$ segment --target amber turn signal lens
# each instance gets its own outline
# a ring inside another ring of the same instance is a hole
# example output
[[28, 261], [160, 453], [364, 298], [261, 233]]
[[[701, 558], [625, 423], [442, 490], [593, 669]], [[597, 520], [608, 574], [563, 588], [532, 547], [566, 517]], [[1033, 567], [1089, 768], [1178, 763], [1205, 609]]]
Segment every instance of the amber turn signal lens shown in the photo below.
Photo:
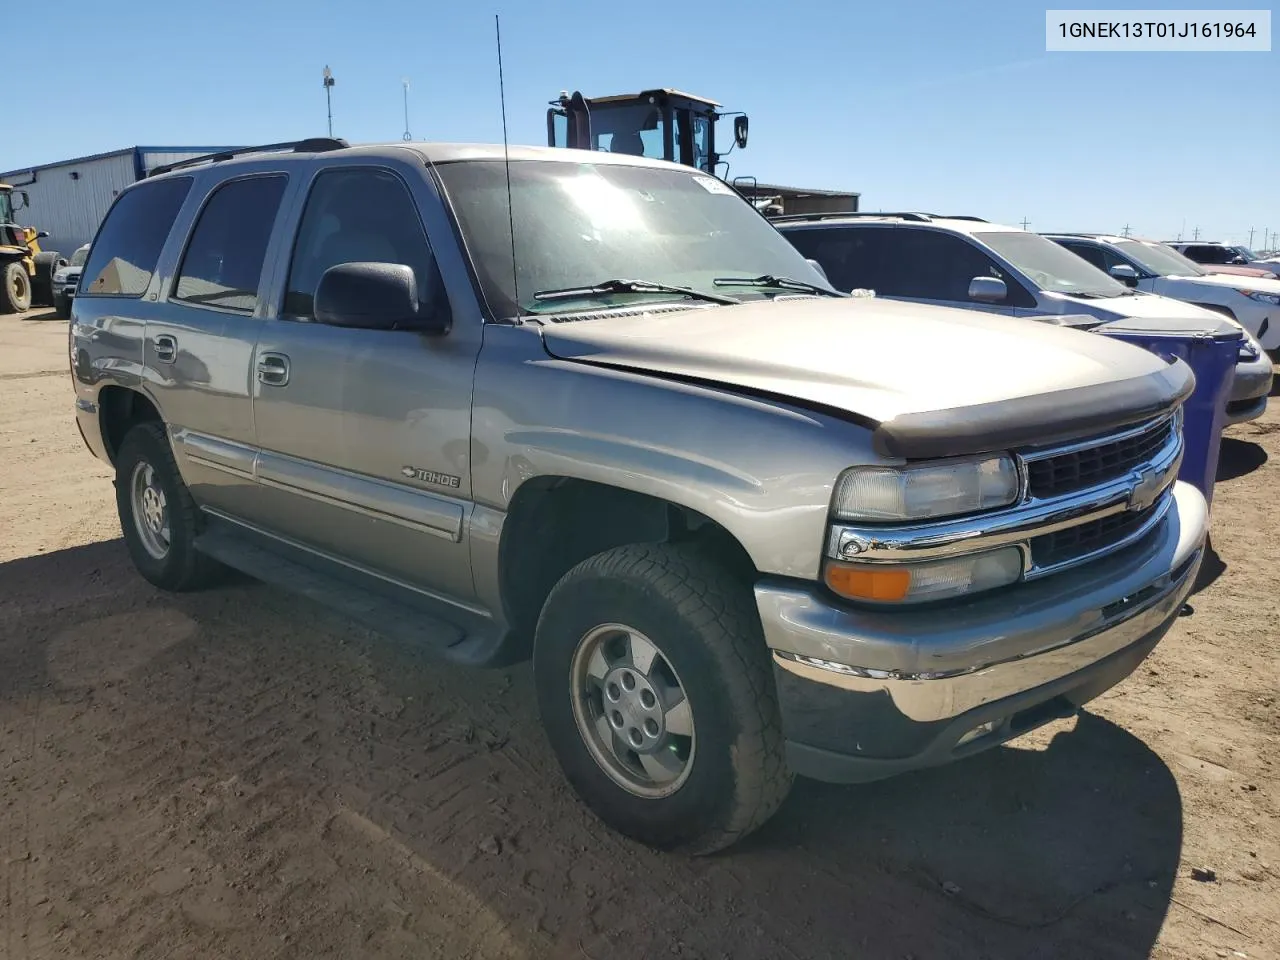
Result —
[[911, 573], [902, 567], [887, 567], [879, 568], [866, 565], [854, 567], [829, 562], [826, 568], [825, 577], [827, 586], [838, 594], [850, 599], [889, 602], [902, 601], [907, 595], [911, 586]]
[[886, 603], [921, 602], [965, 595], [1012, 584], [1022, 578], [1023, 558], [1019, 546], [1009, 546], [981, 553], [901, 564], [865, 563], [828, 560], [824, 572], [825, 583], [835, 593], [850, 600]]

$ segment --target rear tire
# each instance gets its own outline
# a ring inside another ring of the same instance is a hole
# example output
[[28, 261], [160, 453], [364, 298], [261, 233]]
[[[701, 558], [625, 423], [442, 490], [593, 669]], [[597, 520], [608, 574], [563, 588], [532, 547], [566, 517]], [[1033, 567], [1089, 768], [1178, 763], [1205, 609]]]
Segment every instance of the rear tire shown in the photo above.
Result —
[[768, 821], [787, 796], [793, 779], [785, 765], [784, 744], [771, 663], [749, 587], [692, 547], [643, 543], [608, 550], [576, 565], [556, 584], [544, 606], [536, 631], [534, 666], [541, 719], [565, 775], [576, 792], [601, 820], [622, 834], [659, 849], [705, 854], [729, 846]]
[[32, 304], [39, 306], [54, 306], [53, 289], [53, 277], [57, 270], [67, 265], [68, 261], [57, 251], [44, 251], [34, 256], [35, 274], [32, 283]]
[[69, 319], [71, 308], [71, 298], [64, 296], [60, 296], [55, 298], [54, 308], [55, 314], [59, 319]]
[[31, 287], [30, 278], [21, 261], [11, 261], [0, 265], [0, 278], [3, 282], [3, 286], [0, 290], [0, 313], [19, 313], [28, 310], [31, 305]]
[[125, 435], [116, 458], [116, 494], [118, 513], [126, 545], [135, 566], [144, 578], [161, 589], [178, 592], [198, 589], [215, 581], [222, 569], [217, 563], [194, 549], [194, 542], [202, 526], [201, 515], [180, 476], [164, 425], [153, 421], [136, 425]]

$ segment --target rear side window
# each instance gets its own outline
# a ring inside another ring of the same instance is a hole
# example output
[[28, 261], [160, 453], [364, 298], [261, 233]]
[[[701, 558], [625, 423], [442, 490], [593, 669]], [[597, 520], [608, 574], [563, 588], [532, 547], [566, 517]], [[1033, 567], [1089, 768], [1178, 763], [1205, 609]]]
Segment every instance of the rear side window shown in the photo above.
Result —
[[92, 248], [82, 275], [80, 295], [140, 297], [148, 287], [162, 248], [178, 212], [191, 188], [192, 178], [173, 178], [134, 187], [123, 194], [111, 208]]
[[784, 235], [802, 255], [819, 263], [834, 287], [839, 290], [848, 291], [858, 288], [880, 289], [879, 258], [874, 247], [868, 244], [870, 231], [842, 229], [805, 228], [785, 231]]
[[1094, 266], [1104, 271], [1108, 269], [1108, 265], [1102, 250], [1092, 246], [1076, 244], [1062, 244], [1065, 248], [1081, 257]]
[[1235, 256], [1234, 252], [1222, 247], [1207, 245], [1189, 247], [1185, 254], [1197, 262], [1208, 264], [1228, 264]]
[[967, 303], [969, 284], [976, 276], [992, 276], [1004, 280], [1008, 288], [1006, 305], [1033, 306], [1034, 302], [1020, 283], [1001, 268], [982, 250], [965, 240], [942, 232], [902, 227], [865, 227], [789, 231], [786, 235], [802, 254], [819, 262], [837, 289], [868, 288], [883, 296]]
[[254, 309], [268, 244], [287, 181], [287, 177], [277, 175], [246, 178], [225, 183], [215, 190], [200, 213], [179, 269], [174, 298], [194, 304], [249, 313]]

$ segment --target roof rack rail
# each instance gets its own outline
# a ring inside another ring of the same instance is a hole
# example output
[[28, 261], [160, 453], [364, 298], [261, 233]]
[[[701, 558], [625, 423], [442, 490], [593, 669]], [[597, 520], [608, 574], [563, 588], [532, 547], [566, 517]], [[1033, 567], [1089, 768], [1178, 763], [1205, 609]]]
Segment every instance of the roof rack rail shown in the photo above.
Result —
[[929, 222], [934, 216], [929, 214], [913, 212], [893, 212], [854, 211], [846, 212], [803, 213], [775, 215], [768, 218], [771, 222], [788, 221], [793, 222], [811, 220], [865, 218], [898, 218], [920, 222]]
[[970, 221], [984, 223], [990, 222], [984, 218], [971, 215], [935, 215], [940, 219], [946, 219]]
[[349, 147], [349, 143], [344, 138], [316, 137], [300, 140], [240, 148], [190, 158], [158, 166], [148, 173], [146, 177], [153, 177], [176, 170], [207, 163], [215, 163], [231, 159], [235, 157], [255, 153], [289, 151], [297, 153], [310, 152], [325, 152]]

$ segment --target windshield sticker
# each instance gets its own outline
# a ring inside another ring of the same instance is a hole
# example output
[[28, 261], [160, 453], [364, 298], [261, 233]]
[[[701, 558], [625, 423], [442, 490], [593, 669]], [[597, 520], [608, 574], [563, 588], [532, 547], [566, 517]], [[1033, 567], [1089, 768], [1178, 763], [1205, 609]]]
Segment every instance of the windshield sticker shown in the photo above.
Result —
[[722, 181], [716, 178], [701, 176], [696, 176], [692, 179], [703, 187], [709, 193], [733, 196], [735, 193], [733, 189]]

